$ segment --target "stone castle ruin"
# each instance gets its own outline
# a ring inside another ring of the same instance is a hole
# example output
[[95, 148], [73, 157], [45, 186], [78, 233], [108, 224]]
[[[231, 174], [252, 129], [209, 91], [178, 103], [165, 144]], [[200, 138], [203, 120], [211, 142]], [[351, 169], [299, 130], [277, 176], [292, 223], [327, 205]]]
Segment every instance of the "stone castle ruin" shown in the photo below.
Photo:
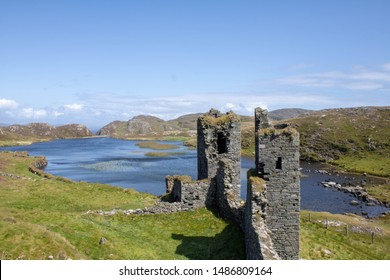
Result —
[[214, 109], [199, 117], [197, 127], [198, 180], [194, 181], [190, 176], [167, 176], [166, 181], [168, 194], [173, 201], [179, 203], [183, 209], [192, 209], [203, 207], [213, 207], [217, 209], [221, 216], [237, 221], [244, 233], [247, 259], [299, 259], [299, 220], [300, 198], [299, 159], [299, 135], [297, 131], [287, 125], [278, 125], [272, 126], [268, 120], [267, 111], [257, 108], [255, 112], [255, 168], [248, 172], [247, 198], [245, 203], [240, 199], [241, 183], [241, 125], [239, 116], [230, 111], [225, 115]]

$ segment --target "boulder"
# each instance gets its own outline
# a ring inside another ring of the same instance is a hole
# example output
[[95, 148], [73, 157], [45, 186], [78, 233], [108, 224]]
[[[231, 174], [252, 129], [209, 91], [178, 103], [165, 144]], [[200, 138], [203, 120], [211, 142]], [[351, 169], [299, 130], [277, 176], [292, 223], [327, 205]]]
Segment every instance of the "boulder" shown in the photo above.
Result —
[[355, 200], [351, 200], [349, 204], [355, 206], [360, 204], [359, 201]]

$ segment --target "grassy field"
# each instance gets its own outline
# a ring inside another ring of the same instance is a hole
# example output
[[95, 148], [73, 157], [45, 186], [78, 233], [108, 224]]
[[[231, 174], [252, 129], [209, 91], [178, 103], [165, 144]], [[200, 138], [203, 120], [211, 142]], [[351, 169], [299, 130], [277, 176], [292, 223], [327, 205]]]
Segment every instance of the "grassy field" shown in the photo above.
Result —
[[[331, 259], [335, 260], [380, 259], [390, 260], [390, 214], [383, 218], [371, 219], [366, 219], [362, 217], [353, 215], [340, 215], [321, 212], [317, 212], [301, 211], [301, 258], [306, 259]], [[326, 226], [326, 221], [328, 221], [328, 229]], [[348, 225], [348, 237], [347, 234], [347, 223]], [[375, 234], [372, 240], [372, 233]]]
[[[243, 259], [245, 255], [242, 232], [234, 223], [221, 219], [213, 210], [201, 209], [196, 211], [171, 214], [147, 215], [132, 215], [116, 214], [112, 216], [104, 216], [96, 214], [87, 214], [88, 210], [136, 209], [152, 205], [157, 197], [143, 193], [139, 193], [133, 190], [92, 183], [74, 182], [57, 177], [42, 178], [28, 171], [28, 165], [37, 160], [18, 153], [0, 152], [0, 249], [1, 259], [164, 259]], [[390, 224], [388, 218], [368, 220], [360, 217], [311, 212], [311, 222], [308, 222], [308, 211], [302, 211], [301, 220], [301, 259], [390, 259]], [[347, 222], [350, 226], [350, 236], [346, 239], [344, 226], [325, 228], [324, 224], [320, 222], [327, 218], [331, 221]], [[371, 244], [371, 231], [375, 231], [375, 242]], [[98, 244], [102, 237], [108, 240], [103, 244]], [[354, 226], [362, 232], [353, 231]]]
[[[233, 224], [218, 217], [211, 211], [204, 209], [198, 211], [165, 215], [142, 216], [117, 214], [113, 216], [102, 216], [94, 214], [86, 214], [87, 210], [136, 209], [153, 204], [157, 198], [152, 195], [106, 185], [75, 182], [65, 182], [60, 178], [54, 177], [50, 179], [42, 178], [29, 172], [27, 167], [34, 159], [14, 153], [0, 153], [0, 249], [1, 259], [48, 259], [50, 255], [55, 259], [211, 259], [239, 259], [244, 257], [241, 231]], [[107, 238], [106, 244], [98, 245], [101, 237]], [[226, 242], [232, 242], [234, 246], [226, 247]]]

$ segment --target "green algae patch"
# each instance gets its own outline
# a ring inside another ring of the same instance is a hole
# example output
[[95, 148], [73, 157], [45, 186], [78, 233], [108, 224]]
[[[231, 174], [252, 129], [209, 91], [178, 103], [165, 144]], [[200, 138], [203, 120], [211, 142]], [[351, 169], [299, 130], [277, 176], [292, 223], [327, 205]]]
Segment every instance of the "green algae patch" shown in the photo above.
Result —
[[177, 156], [185, 154], [184, 152], [149, 152], [145, 153], [145, 156], [152, 157], [162, 157]]
[[161, 143], [153, 141], [143, 141], [145, 142], [140, 142], [135, 145], [139, 146], [141, 148], [146, 148], [156, 150], [168, 150], [177, 149], [180, 147], [177, 145], [165, 143]]

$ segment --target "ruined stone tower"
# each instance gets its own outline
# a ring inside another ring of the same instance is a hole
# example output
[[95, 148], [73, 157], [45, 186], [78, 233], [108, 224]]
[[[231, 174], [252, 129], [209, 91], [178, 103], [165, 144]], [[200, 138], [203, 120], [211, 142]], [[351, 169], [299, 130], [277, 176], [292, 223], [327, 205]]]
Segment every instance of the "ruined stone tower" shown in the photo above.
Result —
[[209, 112], [199, 117], [197, 127], [198, 163], [198, 180], [209, 178], [215, 179], [215, 182], [223, 184], [230, 194], [239, 201], [241, 184], [240, 180], [241, 160], [241, 131], [240, 118], [232, 112], [223, 115], [217, 110], [211, 109]]
[[300, 198], [299, 157], [299, 135], [297, 131], [287, 125], [279, 125], [271, 126], [268, 120], [267, 111], [257, 108], [255, 111], [255, 134], [256, 148], [255, 152], [256, 164], [256, 175], [262, 179], [265, 183], [264, 196], [266, 203], [264, 210], [264, 221], [269, 231], [275, 250], [282, 259], [299, 259]]
[[232, 112], [225, 114], [213, 109], [198, 118], [197, 129], [198, 165], [198, 180], [194, 181], [188, 176], [166, 176], [167, 193], [180, 209], [193, 209], [206, 206], [214, 206], [222, 217], [231, 219], [237, 222], [244, 232], [247, 259], [299, 259], [299, 230], [300, 192], [299, 169], [299, 133], [287, 125], [278, 125], [272, 126], [268, 120], [267, 111], [257, 108], [255, 112], [255, 168], [248, 172], [248, 178], [247, 199], [245, 204], [240, 200], [241, 179], [240, 175], [241, 167], [241, 131], [240, 118]]

